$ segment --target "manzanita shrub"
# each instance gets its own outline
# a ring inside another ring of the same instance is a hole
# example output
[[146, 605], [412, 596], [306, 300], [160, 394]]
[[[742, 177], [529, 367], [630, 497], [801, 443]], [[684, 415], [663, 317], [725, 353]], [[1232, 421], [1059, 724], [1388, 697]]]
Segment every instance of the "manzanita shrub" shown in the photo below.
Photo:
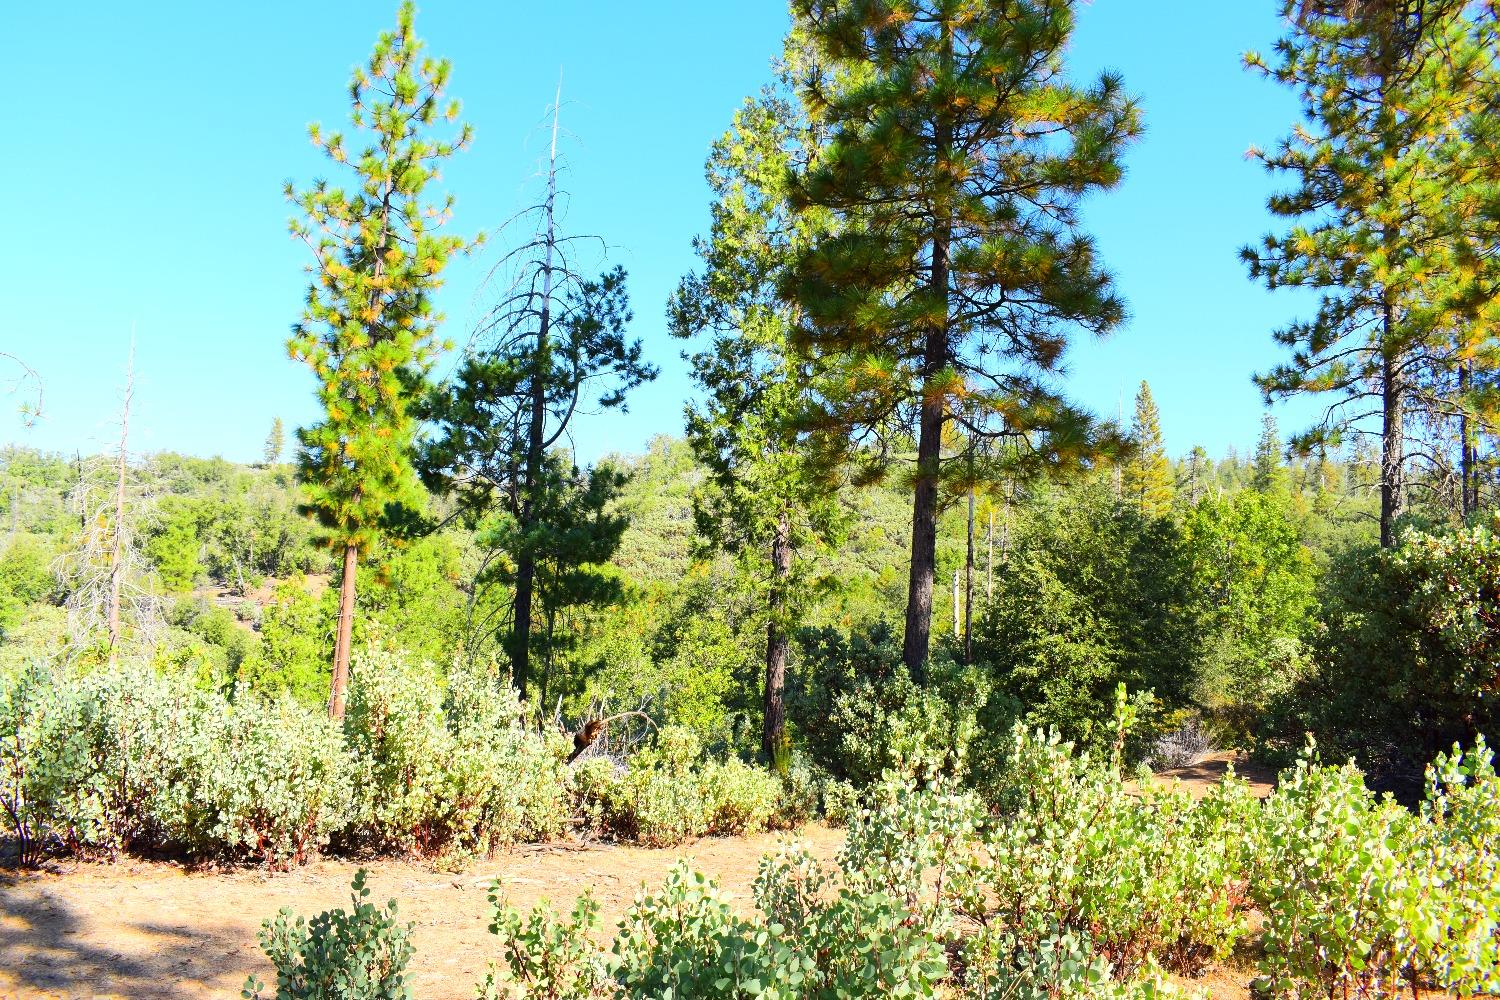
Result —
[[783, 778], [738, 760], [709, 760], [692, 731], [670, 726], [623, 767], [603, 758], [567, 766], [567, 737], [527, 726], [516, 692], [493, 667], [458, 662], [444, 674], [373, 649], [355, 658], [349, 708], [342, 727], [285, 695], [272, 699], [243, 689], [227, 694], [197, 690], [187, 677], [129, 663], [82, 672], [39, 664], [0, 674], [0, 831], [11, 835], [23, 863], [35, 863], [48, 851], [111, 856], [123, 850], [173, 852], [200, 860], [257, 862], [275, 869], [303, 861], [325, 847], [402, 853], [455, 863], [509, 844], [556, 839], [578, 818], [595, 834], [664, 847], [707, 834], [741, 834], [799, 825], [813, 816], [821, 785], [806, 767], [794, 765]]
[[1251, 885], [1265, 919], [1261, 987], [1282, 997], [1387, 996], [1432, 985], [1464, 996], [1500, 989], [1500, 867], [1500, 789], [1490, 752], [1481, 739], [1471, 751], [1440, 755], [1428, 771], [1426, 798], [1415, 816], [1387, 796], [1374, 795], [1355, 766], [1323, 767], [1310, 746], [1266, 801]]
[[233, 699], [193, 689], [186, 681], [127, 663], [82, 674], [35, 664], [0, 680], [0, 799], [24, 861], [35, 861], [50, 847], [78, 854], [113, 854], [123, 849], [169, 849], [204, 858], [248, 858], [274, 866], [305, 858], [348, 820], [352, 791], [350, 761], [339, 732], [330, 722], [286, 699], [272, 701], [246, 695]]
[[[1231, 776], [1199, 801], [1180, 789], [1159, 786], [1144, 775], [1131, 787], [1121, 775], [1118, 760], [1099, 762], [1057, 737], [1016, 727], [1011, 750], [995, 785], [996, 811], [983, 826], [970, 851], [961, 854], [952, 880], [959, 913], [998, 936], [982, 936], [974, 946], [984, 951], [983, 965], [996, 954], [1063, 955], [1084, 948], [1105, 961], [1117, 977], [1128, 979], [1158, 963], [1189, 975], [1227, 954], [1247, 929], [1247, 829], [1254, 826], [1257, 805], [1245, 784]], [[1129, 706], [1124, 703], [1118, 722], [1123, 735]]]
[[835, 893], [809, 892], [807, 883], [785, 884], [808, 876], [804, 859], [764, 864], [756, 886], [760, 913], [742, 917], [713, 880], [679, 863], [656, 892], [641, 892], [620, 923], [612, 946], [607, 951], [591, 941], [597, 910], [582, 902], [571, 920], [559, 921], [542, 906], [526, 918], [500, 904], [491, 928], [501, 937], [503, 960], [480, 987], [480, 996], [569, 1000], [599, 997], [735, 1000], [816, 997], [932, 997], [948, 970], [941, 940], [892, 897], [842, 887]]
[[251, 975], [241, 993], [244, 1000], [388, 1000], [411, 1000], [405, 969], [414, 951], [410, 941], [412, 925], [398, 923], [396, 901], [391, 899], [383, 909], [370, 902], [365, 869], [360, 869], [352, 880], [351, 910], [336, 909], [318, 914], [310, 922], [284, 907], [273, 920], [264, 921], [259, 937], [261, 946], [277, 971], [275, 993], [265, 994], [266, 986]]
[[431, 669], [413, 669], [392, 654], [373, 650], [356, 660], [345, 732], [358, 770], [356, 811], [347, 835], [370, 847], [452, 859], [485, 854], [499, 845], [556, 837], [563, 831], [570, 815], [563, 737], [526, 728], [515, 689], [492, 669], [458, 662], [448, 671], [446, 689], [435, 684]]
[[711, 834], [736, 835], [798, 825], [810, 813], [808, 778], [802, 775], [787, 780], [733, 758], [721, 762], [706, 758], [698, 735], [686, 727], [668, 726], [659, 733], [654, 745], [634, 754], [621, 769], [606, 760], [588, 761], [575, 772], [575, 785], [583, 812], [594, 832], [657, 847], [674, 846], [694, 837]]
[[754, 887], [755, 911], [748, 915], [736, 908], [713, 880], [679, 863], [656, 892], [641, 892], [620, 923], [609, 949], [593, 943], [598, 909], [585, 898], [570, 919], [558, 919], [544, 905], [525, 917], [492, 895], [497, 911], [491, 928], [500, 938], [502, 959], [481, 986], [480, 996], [564, 1000], [595, 998], [706, 998], [710, 1000], [924, 997], [1140, 1000], [1174, 994], [1159, 967], [1148, 959], [1127, 975], [1116, 968], [1087, 934], [1059, 929], [1032, 942], [999, 921], [984, 925], [962, 918], [950, 880], [969, 854], [982, 849], [985, 810], [972, 795], [943, 784], [914, 789], [891, 776], [852, 819], [848, 844], [833, 868], [826, 868], [801, 845], [785, 844], [762, 859]]

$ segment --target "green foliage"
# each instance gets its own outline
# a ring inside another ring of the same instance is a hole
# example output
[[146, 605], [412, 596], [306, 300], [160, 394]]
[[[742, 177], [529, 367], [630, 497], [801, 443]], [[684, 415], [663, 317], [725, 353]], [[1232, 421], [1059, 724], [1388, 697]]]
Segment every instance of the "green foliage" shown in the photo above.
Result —
[[[1320, 291], [1315, 314], [1276, 331], [1275, 340], [1292, 353], [1290, 359], [1256, 378], [1268, 401], [1300, 394], [1328, 394], [1315, 425], [1292, 439], [1293, 449], [1306, 453], [1370, 432], [1381, 436], [1381, 544], [1394, 545], [1396, 521], [1404, 506], [1406, 469], [1423, 450], [1406, 448], [1408, 407], [1446, 420], [1456, 394], [1422, 392], [1422, 384], [1445, 379], [1464, 352], [1450, 349], [1455, 330], [1467, 341], [1467, 317], [1452, 307], [1477, 269], [1454, 260], [1464, 247], [1449, 207], [1471, 199], [1487, 153], [1471, 143], [1465, 126], [1484, 111], [1495, 64], [1492, 31], [1475, 27], [1486, 15], [1465, 0], [1433, 0], [1415, 16], [1400, 4], [1309, 5], [1286, 0], [1280, 6], [1289, 26], [1272, 63], [1251, 52], [1246, 63], [1297, 92], [1304, 116], [1290, 136], [1269, 152], [1253, 151], [1270, 171], [1290, 175], [1294, 187], [1267, 200], [1270, 211], [1288, 222], [1287, 228], [1242, 251], [1251, 275], [1271, 289], [1296, 286]], [[1384, 419], [1366, 421], [1371, 408]]]
[[0, 553], [0, 640], [4, 639], [20, 625], [29, 606], [45, 600], [52, 594], [56, 586], [50, 566], [53, 553], [43, 538], [24, 534], [8, 544]]
[[1425, 980], [1464, 996], [1493, 991], [1500, 982], [1500, 947], [1492, 934], [1500, 909], [1495, 877], [1500, 858], [1494, 831], [1500, 827], [1500, 790], [1489, 751], [1482, 742], [1467, 753], [1442, 754], [1429, 770], [1427, 796], [1415, 817], [1388, 797], [1376, 798], [1352, 764], [1337, 768], [1320, 766], [1314, 753], [1305, 753], [1266, 802], [1251, 887], [1266, 918], [1262, 973], [1265, 986], [1283, 996], [1327, 996], [1342, 990], [1360, 996], [1394, 995]]
[[202, 570], [198, 557], [200, 544], [197, 532], [197, 516], [191, 505], [181, 503], [165, 504], [159, 512], [159, 522], [152, 527], [144, 547], [146, 554], [155, 565], [163, 585], [169, 592], [178, 593], [190, 590]]
[[1159, 962], [1188, 973], [1226, 956], [1246, 928], [1244, 885], [1249, 855], [1244, 846], [1245, 830], [1253, 827], [1257, 806], [1244, 784], [1230, 779], [1197, 802], [1183, 790], [1156, 787], [1146, 779], [1135, 792], [1128, 788], [1115, 765], [1103, 765], [1051, 734], [1033, 733], [1018, 725], [1000, 778], [991, 792], [998, 810], [954, 881], [960, 912], [986, 926], [999, 924], [1004, 939], [984, 943], [983, 948], [1037, 955], [1068, 945], [1104, 959], [1113, 973], [1127, 979]]
[[1495, 527], [1477, 525], [1448, 531], [1406, 530], [1396, 550], [1355, 549], [1333, 567], [1324, 600], [1324, 628], [1315, 642], [1316, 668], [1274, 703], [1264, 726], [1270, 749], [1286, 752], [1305, 730], [1313, 732], [1329, 753], [1357, 757], [1366, 768], [1414, 787], [1422, 765], [1441, 747], [1494, 729], [1497, 708], [1493, 666], [1500, 646], [1497, 612], [1500, 607], [1500, 544]]
[[[361, 868], [352, 880], [351, 911], [337, 909], [321, 913], [308, 922], [284, 907], [273, 920], [266, 920], [260, 933], [261, 946], [278, 972], [274, 1000], [411, 1000], [405, 969], [414, 950], [409, 939], [413, 924], [398, 924], [394, 899], [382, 908], [368, 901], [367, 873]], [[259, 1000], [265, 987], [251, 976], [241, 994], [247, 1000]]]
[[1122, 470], [1121, 479], [1123, 497], [1136, 506], [1143, 517], [1160, 517], [1169, 512], [1174, 494], [1174, 483], [1160, 427], [1160, 415], [1147, 383], [1143, 380], [1136, 397], [1132, 434], [1133, 454]]
[[333, 633], [337, 611], [330, 592], [321, 601], [309, 593], [304, 580], [295, 578], [278, 583], [261, 615], [262, 654], [242, 666], [238, 677], [253, 689], [272, 694], [286, 692], [310, 708], [326, 702], [328, 679], [326, 657], [327, 644]]
[[866, 455], [878, 469], [910, 457], [910, 431], [916, 430], [915, 463], [906, 468], [912, 492], [911, 570], [903, 656], [908, 668], [919, 673], [928, 657], [940, 483], [956, 489], [1020, 472], [1079, 467], [1118, 445], [1118, 435], [1063, 398], [1057, 383], [1069, 336], [1076, 331], [1105, 332], [1123, 320], [1124, 309], [1076, 211], [1085, 194], [1113, 187], [1121, 177], [1120, 156], [1140, 130], [1138, 110], [1113, 73], [1080, 87], [1060, 70], [1074, 25], [1072, 0], [1043, 0], [997, 5], [916, 0], [893, 11], [880, 0], [795, 0], [792, 13], [812, 52], [797, 91], [822, 139], [794, 165], [788, 196], [796, 219], [834, 220], [799, 252], [782, 283], [782, 295], [799, 310], [793, 345], [803, 360], [828, 375], [815, 388], [805, 423], [835, 435], [880, 440]]
[[1272, 700], [1286, 692], [1308, 670], [1306, 643], [1315, 629], [1316, 579], [1311, 553], [1302, 543], [1287, 495], [1278, 491], [1245, 490], [1226, 498], [1206, 497], [1186, 515], [1184, 528], [1192, 554], [1194, 575], [1200, 593], [1207, 596], [1210, 643], [1198, 681], [1198, 701], [1213, 714], [1227, 742], [1244, 742]]
[[902, 661], [901, 650], [888, 625], [882, 622], [847, 635], [833, 628], [808, 629], [801, 638], [802, 652], [794, 673], [789, 715], [813, 763], [833, 776], [862, 787], [876, 781], [889, 770], [916, 777], [968, 773], [973, 745], [982, 738], [981, 715], [989, 709], [986, 720], [1005, 707], [989, 704], [989, 681], [978, 669], [959, 667], [943, 655], [929, 665], [925, 685], [915, 684]]
[[271, 702], [246, 693], [234, 701], [193, 689], [185, 678], [164, 676], [148, 668], [126, 664], [82, 675], [36, 666], [4, 678], [6, 803], [13, 831], [38, 850], [54, 845], [76, 853], [175, 847], [200, 858], [253, 858], [273, 867], [303, 860], [349, 819], [351, 766], [336, 728], [287, 699]]
[[895, 902], [879, 894], [865, 895], [846, 889], [829, 901], [815, 900], [804, 882], [796, 891], [785, 887], [786, 880], [800, 878], [802, 872], [790, 865], [763, 868], [758, 891], [763, 900], [785, 902], [795, 894], [806, 906], [797, 925], [737, 917], [715, 883], [681, 865], [673, 869], [658, 894], [641, 894], [623, 920], [611, 954], [614, 978], [625, 997], [685, 996], [709, 998], [931, 996], [947, 970], [938, 941]]
[[486, 856], [493, 848], [521, 840], [545, 840], [560, 834], [569, 812], [563, 768], [564, 741], [537, 734], [522, 725], [522, 713], [514, 689], [488, 669], [458, 662], [448, 671], [446, 691], [432, 666], [412, 667], [393, 654], [373, 650], [357, 657], [345, 730], [357, 767], [355, 818], [351, 836], [371, 846], [431, 856]]
[[[601, 831], [652, 846], [671, 846], [700, 835], [756, 833], [774, 825], [792, 825], [807, 810], [804, 802], [783, 797], [783, 780], [732, 757], [726, 761], [704, 760], [701, 743], [692, 729], [669, 726], [659, 732], [655, 745], [632, 755], [622, 772], [602, 762], [580, 772], [580, 790], [587, 812], [594, 816]], [[792, 814], [783, 814], [779, 808], [785, 801], [793, 808]]]
[[354, 766], [336, 725], [287, 696], [269, 700], [247, 694], [230, 704], [212, 697], [193, 732], [176, 737], [188, 752], [185, 764], [188, 780], [184, 802], [178, 803], [185, 847], [201, 856], [250, 857], [272, 868], [304, 862], [350, 820]]
[[489, 893], [493, 917], [489, 930], [501, 939], [503, 966], [493, 967], [479, 989], [480, 1000], [497, 1000], [502, 996], [523, 1000], [585, 1000], [610, 995], [608, 972], [603, 954], [590, 938], [598, 926], [599, 907], [587, 890], [578, 896], [570, 919], [560, 919], [546, 903], [538, 903], [527, 918], [503, 902], [498, 882]]
[[306, 217], [291, 224], [292, 233], [309, 244], [316, 255], [304, 313], [287, 345], [290, 356], [307, 364], [318, 379], [324, 420], [299, 430], [299, 462], [307, 506], [337, 545], [366, 550], [379, 538], [392, 507], [420, 505], [420, 487], [410, 459], [416, 424], [410, 409], [438, 349], [431, 296], [449, 259], [467, 247], [461, 238], [435, 234], [452, 213], [452, 197], [429, 203], [423, 200], [424, 189], [437, 177], [441, 163], [469, 144], [472, 133], [468, 125], [455, 125], [452, 137], [438, 138], [435, 125], [456, 122], [460, 106], [444, 97], [451, 70], [449, 62], [422, 56], [423, 43], [413, 34], [414, 6], [408, 1], [400, 7], [396, 31], [382, 33], [366, 66], [356, 69], [350, 86], [351, 124], [368, 144], [350, 152], [341, 133], [310, 128], [313, 141], [333, 163], [350, 168], [353, 187], [346, 190], [320, 181], [301, 193], [288, 184], [286, 194]]

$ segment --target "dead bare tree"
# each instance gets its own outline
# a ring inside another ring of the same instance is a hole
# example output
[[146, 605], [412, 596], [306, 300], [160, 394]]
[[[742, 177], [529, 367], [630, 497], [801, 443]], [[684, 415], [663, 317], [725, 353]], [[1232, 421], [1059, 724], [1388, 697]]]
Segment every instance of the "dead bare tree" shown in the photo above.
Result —
[[14, 369], [20, 369], [17, 373], [0, 380], [0, 390], [9, 395], [19, 395], [23, 398], [19, 408], [23, 425], [32, 426], [42, 416], [44, 397], [44, 386], [41, 377], [33, 368], [17, 355], [8, 352], [0, 351], [0, 361]]
[[[604, 756], [620, 764], [641, 744], [656, 726], [649, 712], [654, 699], [649, 696], [642, 697], [636, 708], [610, 714], [605, 700], [596, 696], [589, 703], [576, 727], [570, 727], [562, 720], [560, 699], [554, 720], [560, 732], [570, 737], [574, 747], [566, 761], [571, 764], [583, 757]], [[616, 727], [615, 723], [626, 723], [639, 720], [645, 725], [637, 727], [628, 725]]]
[[137, 526], [150, 510], [151, 500], [141, 489], [129, 448], [130, 411], [134, 396], [133, 338], [119, 418], [120, 433], [114, 454], [79, 461], [79, 478], [69, 499], [78, 512], [82, 529], [77, 545], [57, 559], [53, 570], [66, 586], [69, 647], [76, 652], [90, 647], [103, 638], [110, 663], [116, 663], [128, 630], [140, 646], [152, 647], [163, 624], [162, 602], [154, 584], [149, 563], [137, 543]]

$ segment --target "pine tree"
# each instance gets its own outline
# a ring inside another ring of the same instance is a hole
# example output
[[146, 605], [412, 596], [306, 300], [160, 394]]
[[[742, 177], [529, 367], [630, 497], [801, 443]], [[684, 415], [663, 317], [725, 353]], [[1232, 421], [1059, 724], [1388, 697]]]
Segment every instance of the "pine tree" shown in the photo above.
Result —
[[[594, 279], [583, 278], [570, 258], [569, 248], [580, 238], [561, 235], [556, 221], [560, 90], [553, 111], [552, 140], [542, 201], [518, 217], [536, 225], [493, 269], [508, 276], [508, 290], [485, 319], [455, 378], [426, 399], [421, 415], [436, 428], [422, 451], [423, 476], [432, 488], [456, 495], [463, 513], [491, 547], [475, 588], [498, 583], [512, 595], [498, 630], [512, 663], [512, 679], [523, 698], [529, 696], [535, 659], [541, 663], [541, 687], [545, 694], [560, 641], [555, 625], [561, 609], [577, 603], [605, 603], [619, 597], [618, 585], [602, 568], [620, 542], [625, 522], [607, 511], [625, 480], [613, 467], [581, 469], [559, 450], [581, 405], [625, 411], [629, 392], [656, 376], [657, 368], [643, 360], [640, 342], [625, 336], [631, 315], [624, 269], [615, 266]], [[498, 631], [485, 616], [471, 646]]]
[[[799, 212], [834, 213], [838, 225], [799, 256], [784, 292], [800, 312], [796, 348], [815, 364], [838, 370], [819, 399], [824, 426], [846, 429], [881, 458], [906, 447], [915, 428], [915, 456], [910, 469], [913, 531], [903, 659], [915, 674], [924, 668], [930, 640], [940, 485], [949, 472], [953, 497], [967, 492], [968, 456], [943, 454], [945, 431], [953, 424], [967, 449], [1009, 439], [1023, 446], [988, 453], [1024, 456], [1028, 468], [1088, 461], [1103, 437], [1093, 419], [1061, 397], [1055, 380], [1071, 329], [1105, 332], [1119, 323], [1125, 311], [1080, 224], [1076, 209], [1086, 194], [1118, 183], [1121, 151], [1139, 132], [1137, 108], [1109, 73], [1087, 88], [1073, 85], [1062, 76], [1062, 57], [1074, 24], [1072, 0], [793, 0], [793, 12], [808, 32], [823, 71], [804, 73], [799, 93], [827, 140], [812, 162], [795, 171], [790, 196]], [[977, 462], [978, 475], [993, 479], [997, 471]]]
[[[1494, 333], [1500, 326], [1500, 241], [1500, 120], [1490, 102], [1473, 108], [1464, 127], [1467, 143], [1447, 145], [1444, 150], [1459, 177], [1446, 199], [1455, 260], [1451, 272], [1458, 278], [1452, 301], [1459, 317], [1454, 329], [1452, 360], [1461, 510], [1464, 515], [1473, 516], [1481, 506], [1481, 483], [1484, 475], [1483, 442], [1489, 441], [1489, 465], [1495, 465], [1495, 442], [1500, 433], [1500, 337]], [[1472, 66], [1471, 87], [1492, 94], [1500, 90], [1500, 5], [1491, 4], [1474, 10], [1472, 49], [1489, 55]]]
[[[817, 144], [784, 74], [780, 85], [743, 104], [729, 130], [713, 145], [706, 171], [716, 198], [710, 235], [695, 242], [703, 269], [684, 278], [669, 309], [670, 328], [677, 337], [711, 336], [708, 346], [692, 356], [694, 380], [704, 392], [703, 401], [687, 407], [687, 438], [710, 475], [695, 496], [695, 516], [700, 536], [747, 562], [755, 579], [765, 579], [766, 641], [763, 688], [762, 750], [773, 767], [784, 764], [786, 748], [784, 690], [791, 631], [805, 602], [795, 599], [809, 574], [798, 553], [835, 533], [841, 520], [835, 493], [841, 455], [837, 444], [805, 434], [801, 424], [815, 377], [790, 349], [791, 310], [777, 298], [776, 288], [799, 251], [827, 225], [827, 219], [812, 212], [790, 217], [785, 185], [793, 155]], [[795, 40], [788, 40], [788, 66], [800, 55]]]
[[1174, 496], [1174, 486], [1170, 462], [1167, 456], [1160, 426], [1159, 413], [1147, 382], [1143, 380], [1136, 396], [1132, 429], [1132, 454], [1123, 471], [1123, 490], [1128, 502], [1135, 504], [1145, 517], [1159, 517], [1169, 513]]
[[1204, 496], [1210, 479], [1213, 475], [1213, 466], [1204, 447], [1198, 444], [1190, 452], [1186, 461], [1182, 479], [1187, 488], [1186, 493], [1188, 507], [1196, 507]]
[[1251, 488], [1262, 493], [1271, 493], [1286, 486], [1286, 471], [1283, 465], [1282, 447], [1277, 420], [1269, 410], [1263, 415], [1262, 432], [1255, 449]]
[[1293, 352], [1291, 360], [1256, 378], [1268, 401], [1302, 393], [1335, 395], [1320, 423], [1292, 439], [1293, 448], [1305, 453], [1362, 432], [1370, 408], [1380, 416], [1381, 542], [1394, 545], [1394, 526], [1405, 504], [1410, 408], [1421, 401], [1416, 390], [1434, 364], [1446, 364], [1442, 344], [1453, 324], [1454, 247], [1444, 203], [1458, 195], [1474, 153], [1463, 129], [1484, 99], [1477, 67], [1494, 56], [1476, 43], [1467, 0], [1433, 0], [1417, 5], [1395, 0], [1284, 0], [1283, 11], [1294, 27], [1278, 44], [1274, 67], [1252, 52], [1246, 62], [1299, 92], [1307, 121], [1273, 152], [1258, 154], [1269, 170], [1292, 174], [1297, 187], [1268, 201], [1273, 213], [1294, 222], [1290, 229], [1242, 252], [1252, 275], [1272, 287], [1315, 287], [1324, 293], [1314, 317], [1277, 331], [1276, 340]]
[[[400, 6], [396, 31], [382, 33], [366, 67], [356, 69], [350, 86], [352, 127], [368, 144], [351, 155], [343, 135], [311, 126], [312, 141], [335, 163], [351, 169], [353, 186], [346, 190], [321, 181], [299, 193], [288, 184], [287, 195], [305, 216], [291, 223], [291, 231], [312, 249], [315, 260], [304, 314], [287, 344], [290, 356], [307, 364], [319, 380], [324, 419], [298, 432], [305, 508], [327, 531], [329, 543], [342, 553], [339, 615], [329, 707], [331, 717], [342, 718], [346, 693], [358, 560], [386, 531], [392, 518], [419, 505], [423, 495], [410, 459], [416, 425], [410, 408], [421, 392], [436, 351], [439, 320], [430, 299], [451, 256], [468, 248], [464, 239], [435, 232], [451, 216], [452, 198], [424, 203], [423, 192], [437, 176], [440, 163], [471, 142], [470, 126], [457, 124], [458, 102], [444, 99], [451, 64], [422, 55], [423, 44], [413, 33], [414, 6], [408, 1]], [[453, 128], [446, 138], [437, 133], [443, 123]]]
[[284, 450], [284, 426], [282, 420], [279, 416], [274, 418], [271, 428], [263, 448], [263, 457], [264, 465], [269, 467], [278, 463]]

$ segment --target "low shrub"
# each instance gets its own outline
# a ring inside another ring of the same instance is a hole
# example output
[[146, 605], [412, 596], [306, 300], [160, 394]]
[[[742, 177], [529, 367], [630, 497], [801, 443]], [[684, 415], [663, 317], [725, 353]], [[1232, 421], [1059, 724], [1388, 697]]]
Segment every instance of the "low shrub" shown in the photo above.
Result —
[[1129, 979], [1156, 961], [1188, 974], [1227, 954], [1247, 928], [1246, 851], [1240, 846], [1254, 822], [1256, 805], [1245, 784], [1230, 778], [1197, 803], [1183, 790], [1160, 787], [1144, 775], [1137, 790], [1128, 788], [1116, 764], [1100, 764], [1054, 734], [1031, 733], [1017, 726], [1006, 767], [996, 787], [997, 812], [954, 876], [960, 911], [982, 925], [1002, 928], [1010, 949], [1036, 955], [1046, 942], [1083, 941], [1120, 976]]
[[[670, 725], [659, 732], [655, 745], [635, 753], [621, 769], [605, 759], [585, 760], [573, 773], [573, 785], [583, 818], [597, 832], [657, 847], [673, 846], [694, 837], [712, 834], [737, 835], [796, 825], [808, 813], [807, 778], [784, 779], [734, 758], [723, 761], [705, 760], [701, 742], [694, 730]], [[790, 780], [802, 781], [800, 790], [789, 785]]]
[[74, 844], [87, 838], [91, 819], [76, 808], [73, 790], [79, 786], [87, 771], [88, 752], [79, 720], [78, 704], [71, 689], [60, 689], [51, 684], [50, 670], [41, 664], [33, 663], [0, 675], [0, 808], [4, 809], [7, 831], [15, 838], [18, 863], [32, 865], [55, 843]]
[[878, 782], [887, 771], [896, 771], [915, 778], [966, 774], [984, 731], [980, 715], [998, 712], [1010, 718], [1010, 710], [999, 700], [990, 705], [990, 682], [983, 670], [958, 665], [940, 651], [935, 652], [920, 685], [902, 662], [900, 643], [892, 629], [883, 622], [850, 636], [831, 628], [809, 629], [801, 636], [803, 662], [790, 694], [789, 714], [817, 767], [859, 788]]
[[304, 859], [348, 819], [351, 796], [350, 763], [338, 730], [327, 719], [287, 699], [268, 701], [246, 695], [234, 701], [195, 690], [184, 678], [161, 675], [146, 667], [123, 664], [80, 675], [58, 668], [32, 667], [5, 679], [0, 694], [0, 766], [5, 774], [3, 797], [11, 830], [21, 844], [22, 861], [34, 862], [49, 844], [76, 854], [115, 853], [124, 849], [178, 849], [193, 856], [232, 859], [251, 857], [273, 866]]
[[429, 666], [412, 668], [390, 653], [371, 651], [356, 660], [345, 732], [358, 765], [358, 802], [347, 836], [375, 848], [432, 856], [480, 856], [503, 844], [554, 837], [563, 830], [570, 815], [561, 741], [526, 729], [515, 690], [482, 666], [456, 663], [449, 672], [445, 691], [435, 670]]
[[1500, 920], [1500, 839], [1500, 791], [1489, 750], [1481, 742], [1469, 752], [1441, 755], [1428, 772], [1428, 794], [1416, 816], [1387, 796], [1376, 797], [1352, 762], [1341, 767], [1320, 766], [1314, 749], [1307, 749], [1267, 801], [1251, 886], [1266, 917], [1261, 985], [1279, 995], [1298, 997], [1327, 996], [1340, 992], [1360, 997], [1391, 995], [1429, 983], [1465, 996], [1500, 988], [1500, 942], [1494, 931]]
[[244, 695], [231, 704], [214, 699], [187, 747], [185, 794], [166, 822], [182, 830], [183, 841], [193, 854], [231, 859], [249, 856], [272, 868], [302, 862], [327, 844], [331, 835], [349, 822], [352, 814], [355, 767], [337, 725], [285, 693], [273, 700]]
[[479, 1000], [499, 1000], [502, 996], [521, 1000], [586, 1000], [609, 995], [612, 991], [605, 955], [591, 938], [598, 927], [599, 907], [587, 890], [577, 898], [570, 919], [558, 919], [551, 907], [543, 903], [536, 905], [527, 918], [504, 903], [497, 885], [489, 894], [492, 911], [490, 931], [503, 941], [502, 963], [491, 963], [490, 971], [478, 990]]
[[[308, 922], [287, 907], [262, 925], [260, 945], [278, 972], [274, 1000], [411, 1000], [405, 970], [413, 951], [410, 939], [412, 925], [397, 923], [395, 899], [382, 908], [368, 901], [365, 870], [360, 869], [352, 880], [351, 911], [339, 909], [323, 912]], [[266, 987], [252, 975], [241, 992], [245, 1000], [260, 1000]]]

